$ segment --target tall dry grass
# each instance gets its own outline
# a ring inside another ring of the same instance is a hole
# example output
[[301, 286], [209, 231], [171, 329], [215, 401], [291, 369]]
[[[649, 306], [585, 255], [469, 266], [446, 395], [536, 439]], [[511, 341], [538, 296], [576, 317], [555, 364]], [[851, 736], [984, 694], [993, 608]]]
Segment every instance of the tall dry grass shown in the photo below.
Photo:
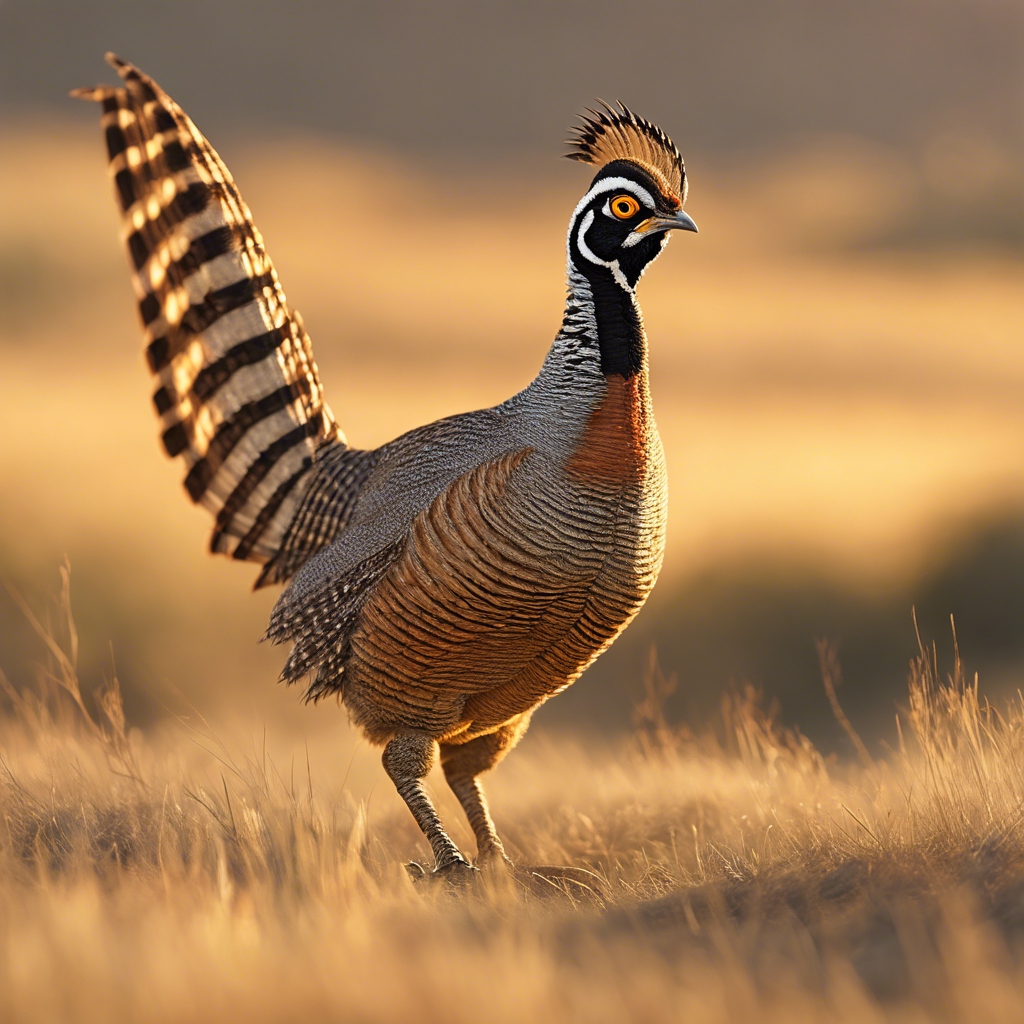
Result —
[[663, 701], [672, 684], [652, 662], [631, 743], [613, 750], [550, 741], [494, 777], [499, 826], [518, 861], [583, 866], [605, 879], [604, 901], [484, 883], [469, 891], [415, 887], [401, 865], [424, 846], [406, 812], [352, 795], [344, 765], [277, 764], [259, 735], [246, 748], [221, 741], [209, 726], [181, 721], [160, 735], [141, 735], [125, 724], [114, 677], [95, 695], [81, 693], [76, 671], [76, 636], [67, 572], [54, 616], [30, 616], [48, 653], [33, 689], [5, 687], [9, 708], [0, 735], [0, 1020], [260, 1020], [731, 1021], [1012, 1021], [1024, 1017], [1024, 843], [1024, 699], [997, 710], [986, 702], [956, 656], [951, 674], [942, 675], [935, 652], [922, 649], [911, 667], [907, 705], [899, 712], [900, 744], [852, 765], [824, 757], [797, 733], [782, 729], [750, 692], [726, 696], [718, 734], [695, 736], [664, 718]]

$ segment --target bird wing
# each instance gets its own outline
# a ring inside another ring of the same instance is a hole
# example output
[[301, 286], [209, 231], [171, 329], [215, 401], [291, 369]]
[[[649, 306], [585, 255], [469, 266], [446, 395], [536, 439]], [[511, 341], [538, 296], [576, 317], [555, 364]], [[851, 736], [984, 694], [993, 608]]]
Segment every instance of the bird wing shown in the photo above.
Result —
[[[320, 585], [296, 594], [286, 590], [273, 610], [265, 639], [294, 642], [281, 678], [290, 684], [311, 676], [305, 698], [312, 701], [345, 688], [350, 656], [355, 653], [356, 671], [383, 706], [408, 704], [412, 693], [429, 704], [439, 692], [462, 692], [466, 698], [513, 678], [553, 645], [573, 643], [576, 632], [583, 628], [586, 639], [593, 637], [586, 601], [607, 553], [598, 546], [571, 553], [575, 538], [552, 524], [539, 531], [529, 485], [513, 493], [513, 479], [532, 447], [512, 450], [456, 477], [417, 515], [403, 536], [341, 573], [324, 577]], [[531, 684], [519, 682], [520, 697]], [[527, 706], [548, 695], [541, 691]], [[552, 674], [543, 675], [542, 690]]]
[[154, 397], [167, 455], [184, 459], [187, 495], [216, 516], [210, 550], [266, 564], [256, 585], [283, 581], [341, 530], [373, 462], [375, 453], [348, 448], [325, 401], [309, 338], [297, 312], [290, 310], [261, 236], [225, 165], [187, 115], [152, 79], [111, 53], [106, 56], [125, 84], [76, 90], [72, 95], [102, 103], [102, 120], [146, 342], [146, 358], [158, 382]]

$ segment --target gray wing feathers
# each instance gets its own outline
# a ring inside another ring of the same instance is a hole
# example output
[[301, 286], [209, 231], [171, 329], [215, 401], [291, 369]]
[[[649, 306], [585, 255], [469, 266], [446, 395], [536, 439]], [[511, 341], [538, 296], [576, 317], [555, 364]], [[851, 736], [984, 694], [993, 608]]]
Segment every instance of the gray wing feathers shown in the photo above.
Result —
[[[413, 522], [455, 479], [498, 456], [522, 447], [522, 433], [509, 411], [486, 409], [449, 417], [415, 429], [358, 459], [333, 452], [324, 457], [322, 482], [316, 482], [295, 518], [297, 534], [321, 540], [315, 524], [319, 509], [331, 507], [332, 487], [337, 486], [341, 497], [334, 500], [344, 528], [303, 562], [274, 608], [266, 638], [276, 643], [291, 639], [295, 645], [281, 678], [290, 683], [315, 673], [306, 695], [312, 701], [342, 688], [343, 664], [349, 653], [348, 640], [364, 604], [404, 548]], [[290, 549], [287, 541], [280, 557], [287, 558]]]
[[348, 448], [340, 444], [324, 445], [317, 454], [311, 476], [278, 551], [265, 565], [255, 586], [286, 582], [317, 553], [329, 545], [341, 532], [349, 521], [359, 497], [377, 461], [378, 452]]
[[327, 694], [343, 691], [344, 662], [348, 655], [348, 638], [359, 612], [374, 587], [403, 549], [405, 541], [403, 537], [364, 560], [320, 589], [307, 593], [295, 601], [279, 600], [272, 613], [269, 625], [264, 637], [275, 644], [291, 640], [293, 648], [282, 672], [281, 680], [289, 684], [313, 674], [305, 695], [307, 701], [316, 701]]

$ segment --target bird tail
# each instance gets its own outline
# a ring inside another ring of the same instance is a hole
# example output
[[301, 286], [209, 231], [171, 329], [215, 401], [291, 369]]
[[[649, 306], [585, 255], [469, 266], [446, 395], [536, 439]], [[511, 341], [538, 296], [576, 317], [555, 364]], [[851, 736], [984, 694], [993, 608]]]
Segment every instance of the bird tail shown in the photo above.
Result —
[[289, 535], [327, 447], [331, 463], [368, 454], [348, 449], [324, 397], [309, 338], [297, 313], [290, 310], [261, 236], [224, 163], [181, 108], [151, 78], [113, 54], [106, 55], [125, 84], [75, 90], [71, 95], [99, 103], [125, 241], [146, 339], [146, 359], [157, 381], [154, 399], [166, 452], [186, 463], [185, 487], [191, 500], [206, 507], [215, 517], [210, 550], [268, 564], [257, 584], [284, 579], [339, 529], [339, 505], [350, 506], [350, 494], [323, 499], [315, 516], [305, 509], [306, 536]]

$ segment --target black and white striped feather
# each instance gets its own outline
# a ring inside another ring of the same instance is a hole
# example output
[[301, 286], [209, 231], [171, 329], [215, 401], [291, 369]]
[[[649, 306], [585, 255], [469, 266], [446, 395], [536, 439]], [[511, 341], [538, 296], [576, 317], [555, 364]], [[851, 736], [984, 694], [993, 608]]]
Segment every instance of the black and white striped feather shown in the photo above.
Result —
[[126, 61], [106, 55], [125, 85], [76, 90], [72, 95], [102, 103], [102, 120], [146, 342], [146, 358], [158, 382], [154, 397], [167, 454], [184, 460], [186, 492], [216, 516], [210, 550], [266, 564], [256, 586], [285, 580], [341, 530], [373, 462], [373, 453], [348, 448], [325, 401], [309, 338], [297, 313], [290, 310], [261, 236], [224, 163], [185, 113], [154, 81]]

